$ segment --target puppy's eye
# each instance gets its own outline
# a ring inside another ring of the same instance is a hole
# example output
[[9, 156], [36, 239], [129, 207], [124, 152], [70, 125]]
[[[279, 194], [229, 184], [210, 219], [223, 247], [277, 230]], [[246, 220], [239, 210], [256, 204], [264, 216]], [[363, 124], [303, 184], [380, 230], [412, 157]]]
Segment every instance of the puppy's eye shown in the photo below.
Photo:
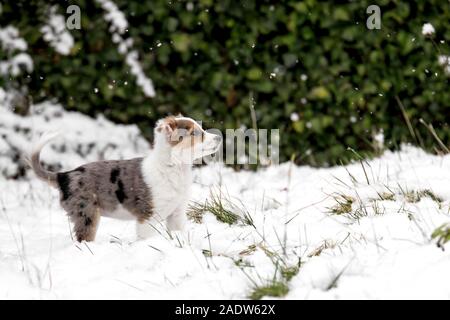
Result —
[[183, 136], [179, 136], [178, 138], [178, 142], [181, 142], [182, 141], [184, 137]]

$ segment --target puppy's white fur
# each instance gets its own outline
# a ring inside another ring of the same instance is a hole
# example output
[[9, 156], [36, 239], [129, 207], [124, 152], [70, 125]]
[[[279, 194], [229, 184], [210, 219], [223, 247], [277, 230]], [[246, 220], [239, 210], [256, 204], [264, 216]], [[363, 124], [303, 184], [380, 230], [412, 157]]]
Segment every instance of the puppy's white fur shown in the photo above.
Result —
[[[178, 116], [177, 120], [183, 120], [192, 122], [194, 126], [204, 134], [204, 138], [202, 143], [194, 144], [192, 148], [179, 148], [171, 146], [167, 140], [168, 128], [164, 128], [161, 133], [155, 129], [155, 140], [154, 147], [149, 154], [142, 162], [142, 173], [145, 182], [152, 193], [154, 213], [152, 217], [152, 221], [147, 221], [143, 223], [137, 222], [136, 230], [138, 238], [147, 238], [155, 233], [155, 229], [162, 221], [166, 220], [168, 229], [172, 231], [178, 230], [182, 230], [186, 222], [186, 211], [190, 197], [192, 178], [192, 163], [197, 159], [216, 152], [220, 144], [216, 135], [206, 132], [192, 119]], [[163, 126], [163, 122], [156, 125]]]

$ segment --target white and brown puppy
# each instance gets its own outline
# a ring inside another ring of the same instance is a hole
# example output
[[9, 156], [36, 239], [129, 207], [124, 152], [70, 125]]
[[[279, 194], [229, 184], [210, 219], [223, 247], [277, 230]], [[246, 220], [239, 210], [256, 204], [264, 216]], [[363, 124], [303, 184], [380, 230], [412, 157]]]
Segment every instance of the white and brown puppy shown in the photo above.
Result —
[[31, 165], [37, 176], [59, 189], [61, 204], [74, 224], [74, 232], [78, 241], [94, 241], [100, 217], [104, 216], [122, 219], [137, 219], [137, 234], [139, 238], [146, 238], [151, 230], [151, 220], [160, 221], [166, 220], [169, 231], [182, 229], [186, 220], [186, 212], [192, 180], [191, 175], [191, 170], [194, 160], [216, 152], [221, 144], [221, 137], [204, 131], [198, 123], [191, 118], [170, 116], [158, 121], [154, 130], [155, 134], [154, 146], [147, 157], [127, 160], [92, 162], [71, 171], [58, 173], [46, 171], [40, 164], [40, 152], [44, 145], [55, 136], [44, 137], [34, 150], [31, 156]]

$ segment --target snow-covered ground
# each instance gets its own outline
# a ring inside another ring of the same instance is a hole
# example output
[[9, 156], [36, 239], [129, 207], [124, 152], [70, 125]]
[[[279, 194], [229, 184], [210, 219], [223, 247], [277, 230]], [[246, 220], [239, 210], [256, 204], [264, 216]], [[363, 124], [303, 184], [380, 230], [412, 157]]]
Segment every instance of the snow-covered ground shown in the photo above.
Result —
[[[46, 299], [111, 298], [164, 299], [232, 299], [247, 298], [265, 286], [281, 283], [288, 288], [285, 299], [450, 298], [450, 244], [443, 245], [447, 250], [439, 249], [431, 235], [437, 227], [450, 221], [450, 156], [434, 156], [412, 147], [404, 147], [400, 153], [387, 152], [379, 158], [366, 162], [327, 169], [294, 166], [288, 163], [255, 172], [236, 172], [217, 163], [196, 169], [192, 200], [202, 205], [206, 199], [219, 198], [224, 206], [243, 218], [231, 225], [220, 221], [210, 212], [204, 213], [200, 223], [190, 220], [184, 232], [170, 234], [163, 232], [147, 240], [136, 241], [133, 223], [102, 218], [96, 242], [78, 243], [72, 240], [69, 222], [59, 205], [57, 191], [28, 174], [17, 181], [0, 176], [0, 299], [19, 298]], [[115, 141], [119, 149], [126, 148], [133, 127], [116, 126], [103, 119], [101, 127], [92, 125], [94, 121], [80, 115], [63, 112], [62, 116], [52, 119], [52, 126], [63, 126], [66, 140], [77, 142], [76, 126], [80, 137], [90, 136], [94, 140], [105, 141], [109, 138]], [[69, 152], [58, 152], [62, 140], [43, 150], [43, 159], [58, 160], [63, 169], [71, 169], [85, 160]], [[126, 157], [144, 151], [149, 146], [140, 141], [137, 147], [123, 154], [106, 154], [106, 158]], [[3, 130], [15, 121], [29, 121], [4, 113], [0, 119]], [[40, 128], [41, 121], [36, 120], [34, 128]], [[31, 138], [21, 144], [30, 143]]]

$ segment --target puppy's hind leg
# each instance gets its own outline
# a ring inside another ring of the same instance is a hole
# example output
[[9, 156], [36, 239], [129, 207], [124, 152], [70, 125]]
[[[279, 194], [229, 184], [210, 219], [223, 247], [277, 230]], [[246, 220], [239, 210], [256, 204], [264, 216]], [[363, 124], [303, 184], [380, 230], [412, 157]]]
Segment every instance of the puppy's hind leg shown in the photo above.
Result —
[[85, 209], [71, 215], [71, 219], [74, 223], [74, 232], [76, 236], [76, 240], [80, 242], [84, 240], [85, 241], [94, 241], [98, 227], [100, 219], [100, 210], [97, 208], [93, 208], [89, 210]]

